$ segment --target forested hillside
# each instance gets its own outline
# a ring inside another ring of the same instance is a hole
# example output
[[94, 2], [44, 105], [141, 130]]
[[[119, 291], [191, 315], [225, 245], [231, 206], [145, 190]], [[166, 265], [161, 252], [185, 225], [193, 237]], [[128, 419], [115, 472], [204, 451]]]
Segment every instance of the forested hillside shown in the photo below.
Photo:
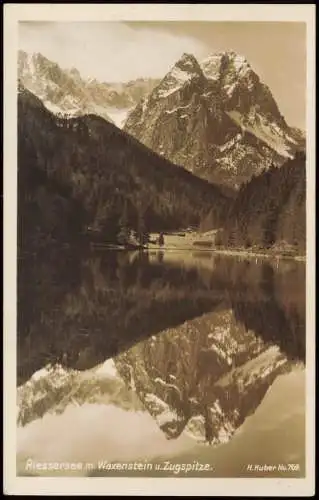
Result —
[[[141, 241], [151, 231], [158, 231], [188, 225], [197, 225], [206, 214], [213, 209], [215, 227], [219, 227], [224, 216], [229, 200], [217, 187], [162, 158], [116, 127], [99, 117], [92, 115], [69, 119], [60, 119], [45, 109], [41, 101], [28, 91], [20, 87], [18, 99], [19, 197], [19, 210], [25, 233], [31, 239], [37, 225], [35, 213], [45, 219], [47, 209], [59, 224], [75, 229], [74, 223], [68, 224], [60, 202], [62, 197], [66, 204], [75, 203], [81, 207], [76, 213], [76, 227], [82, 231], [89, 231], [104, 241], [124, 240], [132, 230]], [[55, 193], [55, 202], [49, 209], [46, 204], [41, 205], [35, 192], [36, 186], [44, 182], [45, 188]]]
[[294, 159], [288, 161], [280, 168], [271, 168], [242, 186], [238, 195], [229, 211], [224, 229], [220, 234], [219, 243], [231, 247], [246, 247], [257, 246], [263, 248], [268, 248], [274, 245], [290, 245], [299, 251], [304, 252], [306, 247], [306, 159], [304, 153], [298, 153]]

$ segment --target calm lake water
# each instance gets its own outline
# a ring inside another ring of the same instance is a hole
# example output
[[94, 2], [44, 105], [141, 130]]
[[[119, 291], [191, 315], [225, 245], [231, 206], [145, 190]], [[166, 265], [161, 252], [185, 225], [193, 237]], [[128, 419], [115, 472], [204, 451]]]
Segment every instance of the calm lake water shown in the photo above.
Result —
[[[81, 253], [53, 251], [46, 255], [20, 260], [18, 292], [17, 435], [17, 466], [19, 475], [72, 476], [121, 476], [228, 477], [302, 477], [305, 470], [305, 263], [288, 260], [247, 259], [216, 255], [208, 252], [134, 252], [93, 250]], [[271, 473], [255, 469], [255, 465], [277, 466]]]

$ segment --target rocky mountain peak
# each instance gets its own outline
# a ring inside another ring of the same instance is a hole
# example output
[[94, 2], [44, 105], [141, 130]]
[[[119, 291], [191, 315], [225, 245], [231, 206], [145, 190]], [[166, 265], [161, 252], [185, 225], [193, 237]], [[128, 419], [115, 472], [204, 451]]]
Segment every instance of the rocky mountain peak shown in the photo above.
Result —
[[199, 64], [193, 55], [184, 53], [150, 95], [129, 114], [124, 129], [150, 148], [201, 177], [213, 182], [238, 188], [242, 182], [249, 180], [252, 174], [256, 174], [272, 164], [279, 166], [285, 159], [293, 157], [295, 150], [299, 148], [302, 141], [297, 134], [292, 131], [285, 121], [270, 90], [260, 79], [244, 56], [233, 51], [225, 51], [210, 55]]
[[154, 90], [153, 97], [158, 98], [165, 98], [195, 81], [204, 80], [204, 76], [200, 66], [195, 57], [190, 54], [184, 53], [169, 71]]
[[174, 67], [177, 67], [184, 71], [193, 72], [194, 70], [198, 72], [200, 72], [200, 68], [199, 64], [196, 59], [192, 54], [187, 53], [183, 53], [183, 54], [179, 60], [175, 63]]
[[221, 78], [222, 69], [226, 69], [230, 64], [236, 60], [236, 54], [233, 52], [220, 52], [218, 53], [212, 54], [204, 59], [201, 63], [201, 67], [206, 78], [213, 80], [217, 80]]
[[142, 78], [126, 83], [120, 82], [108, 83], [99, 81], [95, 78], [83, 78], [77, 68], [64, 69], [40, 53], [33, 54], [20, 50], [18, 54], [18, 78], [24, 86], [42, 100], [45, 106], [54, 113], [70, 116], [79, 116], [91, 113], [98, 115], [107, 120], [115, 123], [121, 128], [129, 111], [137, 104], [142, 97], [150, 92], [158, 82], [154, 79]]
[[184, 53], [180, 59], [179, 59], [168, 73], [164, 79], [164, 81], [167, 77], [171, 77], [177, 81], [183, 82], [188, 81], [195, 77], [202, 77], [203, 75], [201, 68], [199, 64], [194, 56], [190, 54]]
[[245, 88], [249, 93], [254, 88], [255, 84], [259, 82], [259, 78], [253, 70], [245, 57], [233, 51], [226, 51], [214, 54], [208, 57], [201, 62], [201, 68], [206, 78], [210, 81], [218, 83], [220, 87], [224, 89], [224, 99], [227, 99], [233, 96], [235, 90], [240, 86]]
[[25, 70], [27, 70], [30, 72], [34, 72], [42, 69], [49, 66], [58, 66], [57, 64], [52, 62], [40, 53], [39, 52], [33, 53], [27, 53], [20, 49], [18, 55], [18, 60], [19, 64], [23, 66]]
[[[222, 100], [226, 111], [232, 113], [232, 119], [238, 123], [238, 118], [240, 122], [240, 126], [244, 126], [248, 125], [254, 128], [264, 121], [263, 126], [268, 126], [268, 122], [271, 122], [272, 128], [285, 130], [289, 128], [279, 110], [276, 102], [269, 88], [260, 79], [249, 63], [244, 55], [239, 54], [234, 51], [225, 51], [211, 55], [201, 62], [201, 67], [205, 76], [209, 82], [213, 83], [214, 87], [218, 90], [220, 100]], [[290, 157], [288, 153], [283, 156]], [[266, 144], [270, 145], [268, 140]], [[260, 133], [258, 133], [260, 139]]]
[[79, 71], [78, 70], [78, 69], [74, 68], [74, 67], [70, 69], [69, 73], [72, 77], [76, 79], [81, 80], [81, 76]]
[[57, 64], [52, 62], [44, 56], [39, 52], [38, 52], [31, 54], [32, 59], [39, 64], [50, 64], [57, 65]]

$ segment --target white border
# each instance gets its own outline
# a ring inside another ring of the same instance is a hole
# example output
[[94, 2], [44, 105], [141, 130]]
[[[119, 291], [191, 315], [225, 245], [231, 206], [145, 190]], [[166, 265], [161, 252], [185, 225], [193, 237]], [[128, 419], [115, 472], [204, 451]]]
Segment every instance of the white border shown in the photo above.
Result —
[[[180, 5], [160, 4], [115, 4], [111, 5], [55, 4], [5, 4], [4, 9], [4, 474], [5, 484], [4, 491], [8, 494], [122, 495], [139, 496], [143, 495], [228, 496], [313, 496], [315, 489], [314, 483], [315, 473], [315, 435], [315, 277], [314, 269], [315, 263], [315, 5], [300, 4], [282, 5], [233, 4], [229, 5], [185, 4]], [[306, 443], [307, 454], [305, 479], [257, 479], [253, 478], [237, 479], [217, 479], [126, 478], [28, 478], [16, 477], [16, 407], [15, 403], [16, 385], [16, 264], [17, 246], [16, 223], [17, 219], [16, 200], [17, 185], [16, 180], [17, 151], [16, 140], [17, 107], [16, 103], [17, 31], [18, 22], [23, 20], [42, 21], [161, 21], [165, 20], [186, 21], [286, 21], [307, 23], [307, 237], [307, 286], [306, 319], [307, 323], [306, 410], [306, 420], [307, 424]]]

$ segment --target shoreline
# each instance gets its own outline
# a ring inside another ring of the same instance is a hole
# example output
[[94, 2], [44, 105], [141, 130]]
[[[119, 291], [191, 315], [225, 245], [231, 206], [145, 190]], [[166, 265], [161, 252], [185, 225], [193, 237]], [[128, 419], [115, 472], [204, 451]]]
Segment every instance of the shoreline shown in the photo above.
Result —
[[290, 259], [306, 262], [306, 255], [286, 255], [278, 253], [270, 253], [256, 252], [241, 250], [220, 249], [214, 248], [207, 249], [192, 247], [183, 248], [173, 247], [156, 247], [152, 248], [146, 248], [142, 250], [151, 250], [164, 251], [189, 251], [198, 253], [199, 252], [215, 254], [219, 254], [233, 256], [242, 256], [254, 258], [257, 257], [261, 257], [279, 259]]
[[205, 253], [233, 256], [243, 256], [249, 258], [256, 258], [285, 259], [294, 260], [302, 262], [306, 262], [306, 255], [286, 255], [278, 253], [266, 252], [257, 252], [246, 250], [233, 249], [202, 248], [194, 246], [171, 246], [165, 245], [161, 247], [157, 246], [151, 246], [137, 247], [135, 248], [112, 244], [105, 244], [101, 243], [97, 244], [91, 243], [91, 247], [99, 249], [122, 251], [135, 251], [150, 252], [154, 251], [161, 252], [188, 252]]

